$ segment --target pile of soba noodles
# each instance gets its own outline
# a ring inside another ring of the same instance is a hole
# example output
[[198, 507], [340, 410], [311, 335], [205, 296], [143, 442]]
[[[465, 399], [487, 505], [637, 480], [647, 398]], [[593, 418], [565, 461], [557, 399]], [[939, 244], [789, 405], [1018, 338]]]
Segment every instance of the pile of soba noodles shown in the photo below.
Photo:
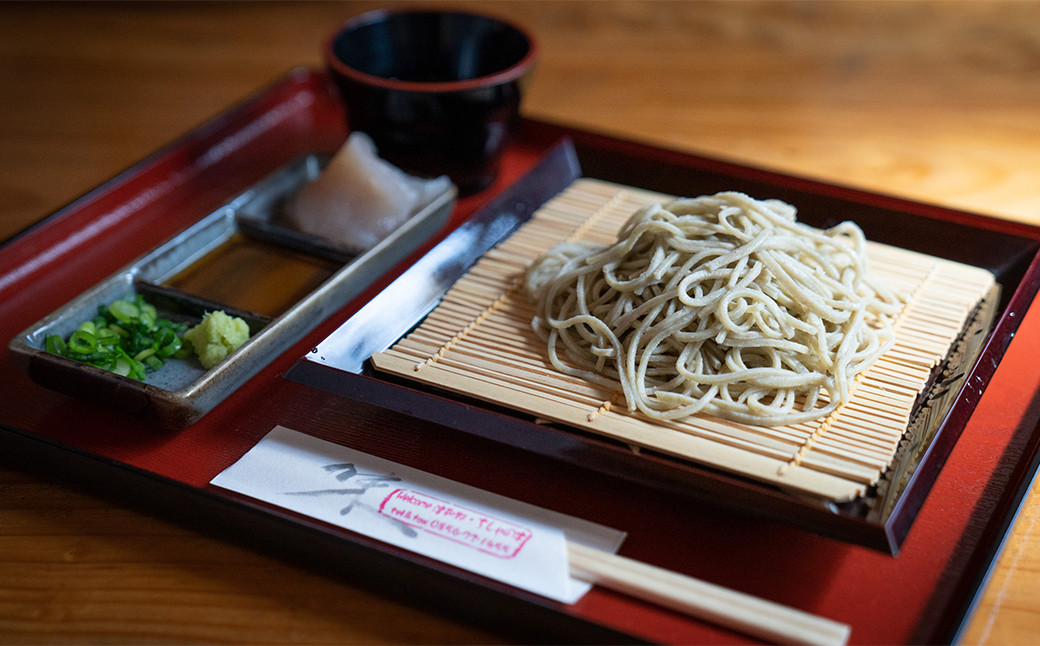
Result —
[[648, 206], [634, 213], [619, 232], [617, 242], [606, 247], [564, 242], [535, 259], [524, 278], [527, 295], [536, 305], [534, 327], [547, 343], [549, 358], [555, 370], [621, 391], [629, 408], [659, 420], [679, 419], [699, 413], [757, 425], [791, 424], [821, 418], [848, 400], [855, 377], [893, 344], [892, 318], [902, 307], [901, 298], [868, 274], [863, 231], [849, 221], [823, 231], [796, 221], [796, 208], [777, 200], [758, 201], [735, 191]]

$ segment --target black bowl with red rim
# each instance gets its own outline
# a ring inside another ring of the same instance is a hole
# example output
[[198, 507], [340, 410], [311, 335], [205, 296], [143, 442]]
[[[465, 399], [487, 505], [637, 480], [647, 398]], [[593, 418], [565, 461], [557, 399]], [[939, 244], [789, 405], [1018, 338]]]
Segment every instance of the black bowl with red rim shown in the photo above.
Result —
[[409, 173], [429, 177], [448, 174], [463, 195], [478, 192], [494, 181], [500, 157], [518, 118], [522, 91], [536, 56], [535, 40], [522, 28], [488, 15], [453, 10], [413, 9], [409, 10], [377, 10], [351, 18], [327, 38], [324, 51], [325, 63], [344, 100], [348, 129], [366, 132], [374, 141], [381, 156]]

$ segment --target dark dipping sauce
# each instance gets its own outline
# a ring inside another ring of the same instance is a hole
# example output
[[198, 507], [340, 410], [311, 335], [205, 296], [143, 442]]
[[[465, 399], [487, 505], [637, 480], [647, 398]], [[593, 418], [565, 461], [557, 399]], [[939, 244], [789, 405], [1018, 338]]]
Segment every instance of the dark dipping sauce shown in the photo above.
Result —
[[170, 287], [236, 308], [273, 318], [279, 316], [317, 288], [337, 271], [342, 265], [239, 234], [237, 234], [166, 282]]

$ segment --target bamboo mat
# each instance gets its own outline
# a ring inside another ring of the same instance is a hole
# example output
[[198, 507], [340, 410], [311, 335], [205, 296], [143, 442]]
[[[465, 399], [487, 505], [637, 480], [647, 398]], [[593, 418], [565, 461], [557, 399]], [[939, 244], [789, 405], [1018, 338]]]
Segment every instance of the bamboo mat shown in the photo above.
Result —
[[896, 345], [857, 379], [851, 402], [824, 419], [796, 425], [759, 427], [703, 416], [668, 422], [655, 421], [628, 411], [620, 394], [555, 371], [548, 363], [545, 344], [530, 327], [534, 309], [519, 288], [525, 268], [535, 256], [565, 239], [613, 243], [618, 228], [640, 207], [673, 197], [596, 180], [580, 179], [540, 209], [528, 223], [477, 262], [417, 328], [390, 349], [371, 358], [376, 369], [618, 440], [637, 450], [645, 448], [831, 501], [852, 500], [877, 482], [894, 457], [917, 400], [938, 365], [943, 362], [977, 304], [994, 284], [994, 276], [986, 270], [886, 245], [867, 243], [871, 271], [909, 299], [895, 323]]

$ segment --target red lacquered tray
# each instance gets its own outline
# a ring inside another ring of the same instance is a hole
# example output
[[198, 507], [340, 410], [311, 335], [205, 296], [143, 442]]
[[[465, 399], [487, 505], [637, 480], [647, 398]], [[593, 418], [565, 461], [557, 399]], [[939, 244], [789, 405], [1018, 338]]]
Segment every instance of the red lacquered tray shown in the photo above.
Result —
[[[900, 525], [885, 529], [905, 537], [896, 556], [801, 526], [663, 491], [650, 482], [633, 482], [541, 451], [418, 419], [283, 378], [296, 362], [409, 265], [408, 260], [351, 303], [328, 318], [194, 425], [179, 431], [161, 431], [130, 415], [44, 389], [25, 377], [7, 352], [0, 363], [0, 451], [11, 465], [34, 468], [206, 530], [269, 549], [284, 557], [397, 597], [437, 605], [450, 613], [521, 639], [600, 642], [640, 640], [677, 643], [744, 643], [736, 634], [597, 587], [574, 606], [551, 602], [321, 523], [241, 499], [207, 484], [277, 424], [495, 492], [628, 531], [622, 554], [851, 624], [851, 643], [915, 643], [953, 640], [1035, 471], [1040, 411], [1033, 400], [1040, 384], [1040, 314], [1030, 307], [1036, 292], [1040, 231], [1034, 228], [752, 169], [534, 121], [524, 121], [495, 187], [459, 202], [448, 228], [466, 221], [565, 137], [574, 142], [585, 175], [676, 194], [735, 189], [790, 201], [817, 213], [839, 206], [872, 237], [994, 269], [1006, 287], [1001, 316], [955, 414], [958, 433], [938, 443], [939, 459], [929, 461]], [[5, 243], [0, 250], [0, 327], [4, 341], [301, 154], [336, 150], [346, 135], [341, 109], [323, 75], [301, 69]]]

